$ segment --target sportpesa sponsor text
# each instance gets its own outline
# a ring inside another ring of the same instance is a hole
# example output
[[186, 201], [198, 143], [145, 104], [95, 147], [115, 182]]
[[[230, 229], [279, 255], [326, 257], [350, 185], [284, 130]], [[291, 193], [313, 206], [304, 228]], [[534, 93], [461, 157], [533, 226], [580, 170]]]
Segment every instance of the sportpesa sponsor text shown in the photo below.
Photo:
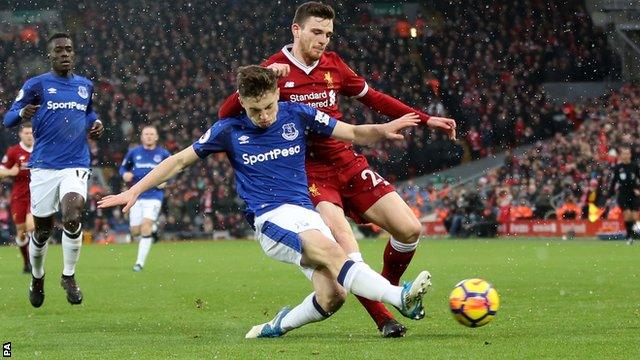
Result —
[[86, 111], [87, 109], [87, 105], [75, 102], [76, 101], [70, 102], [59, 102], [47, 101], [47, 108], [48, 110], [69, 109], [73, 109], [81, 111]]
[[301, 149], [300, 145], [296, 145], [288, 148], [280, 149], [274, 149], [267, 152], [255, 155], [242, 154], [243, 163], [246, 165], [254, 165], [255, 163], [278, 159], [280, 156], [285, 157], [294, 155], [300, 153]]

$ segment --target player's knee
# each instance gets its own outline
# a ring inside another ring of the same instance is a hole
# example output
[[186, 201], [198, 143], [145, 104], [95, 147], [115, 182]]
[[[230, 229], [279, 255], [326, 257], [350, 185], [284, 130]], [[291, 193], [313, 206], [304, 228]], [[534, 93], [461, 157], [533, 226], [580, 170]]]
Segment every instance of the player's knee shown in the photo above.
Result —
[[400, 234], [395, 239], [399, 241], [405, 243], [415, 243], [419, 238], [421, 234], [422, 230], [422, 226], [419, 220], [414, 218], [400, 229]]
[[340, 309], [345, 302], [347, 297], [347, 293], [345, 289], [339, 285], [335, 287], [322, 292], [316, 292], [316, 300], [323, 310], [329, 313], [333, 313]]
[[152, 224], [143, 223], [140, 228], [140, 232], [139, 230], [140, 235], [144, 236], [145, 237], [151, 236], [152, 232]]
[[52, 233], [52, 229], [38, 229], [34, 231], [34, 237], [37, 242], [41, 244], [45, 242], [51, 237]]
[[80, 218], [78, 215], [77, 217], [73, 216], [69, 216], [67, 217], [63, 217], [63, 226], [65, 231], [75, 233], [79, 228], [81, 224], [80, 223]]

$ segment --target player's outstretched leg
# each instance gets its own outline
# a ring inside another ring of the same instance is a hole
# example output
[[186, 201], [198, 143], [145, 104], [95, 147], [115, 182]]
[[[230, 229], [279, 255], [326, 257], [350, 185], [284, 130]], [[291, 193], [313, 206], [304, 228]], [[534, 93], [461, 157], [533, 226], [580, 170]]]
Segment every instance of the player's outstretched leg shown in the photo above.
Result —
[[336, 276], [338, 283], [344, 287], [348, 292], [364, 297], [371, 300], [380, 301], [394, 306], [399, 309], [404, 316], [413, 319], [421, 319], [424, 315], [422, 304], [422, 298], [431, 284], [429, 272], [423, 271], [414, 282], [402, 287], [395, 286], [363, 262], [355, 262], [349, 259], [337, 243], [329, 239], [317, 230], [310, 230], [299, 233], [302, 243], [303, 254], [301, 264], [315, 264], [324, 266], [328, 268], [332, 276]]
[[[345, 251], [350, 259], [357, 262], [362, 262], [363, 259], [352, 231], [350, 225], [346, 219], [344, 211], [341, 207], [328, 201], [321, 201], [316, 207], [325, 222], [329, 227], [332, 234], [338, 243]], [[390, 337], [394, 338], [404, 336], [407, 329], [395, 319], [393, 314], [388, 310], [384, 304], [378, 301], [373, 301], [360, 296], [355, 296], [368, 313], [384, 337]]]
[[[355, 296], [358, 300], [367, 311], [376, 324], [383, 337], [388, 338], [396, 338], [403, 337], [408, 329], [404, 325], [397, 321], [382, 302], [370, 300], [360, 296]], [[360, 252], [353, 252], [347, 255], [351, 260], [363, 262], [363, 259]]]
[[254, 326], [245, 336], [245, 338], [279, 337], [292, 330], [303, 326], [310, 323], [322, 321], [327, 319], [341, 307], [346, 299], [347, 294], [344, 288], [337, 283], [332, 277], [330, 272], [325, 268], [317, 268], [313, 273], [311, 277], [315, 291], [309, 295], [298, 305], [294, 308], [284, 307], [280, 311], [270, 322]]

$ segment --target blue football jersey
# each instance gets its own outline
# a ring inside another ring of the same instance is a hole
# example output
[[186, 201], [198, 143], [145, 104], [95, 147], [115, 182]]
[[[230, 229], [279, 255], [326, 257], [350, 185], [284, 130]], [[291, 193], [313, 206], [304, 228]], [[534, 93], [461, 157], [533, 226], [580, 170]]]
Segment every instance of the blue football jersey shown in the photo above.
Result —
[[[133, 176], [132, 185], [138, 182], [152, 170], [161, 162], [172, 155], [164, 148], [157, 146], [153, 149], [146, 149], [141, 145], [128, 151], [119, 170], [121, 176], [126, 172], [132, 172]], [[156, 199], [162, 201], [164, 193], [164, 191], [157, 188], [153, 188], [142, 193], [139, 197], [139, 199]]]
[[61, 77], [52, 72], [48, 72], [26, 81], [10, 109], [4, 117], [4, 125], [10, 127], [18, 125], [21, 120], [19, 114], [20, 110], [29, 104], [41, 106], [32, 117], [33, 131], [35, 142], [34, 147], [29, 163], [29, 168], [60, 169], [90, 166], [90, 155], [87, 140], [87, 133], [97, 118], [92, 106], [93, 83], [82, 76], [74, 75], [67, 77]]
[[199, 157], [204, 158], [212, 153], [225, 151], [235, 171], [237, 193], [246, 203], [247, 218], [253, 226], [253, 218], [284, 204], [292, 204], [314, 209], [308, 194], [305, 164], [306, 137], [308, 131], [329, 137], [336, 125], [337, 120], [307, 105], [289, 102], [280, 102], [276, 121], [266, 129], [255, 126], [245, 114], [235, 118], [222, 119], [214, 124], [198, 141], [193, 144], [193, 148]]

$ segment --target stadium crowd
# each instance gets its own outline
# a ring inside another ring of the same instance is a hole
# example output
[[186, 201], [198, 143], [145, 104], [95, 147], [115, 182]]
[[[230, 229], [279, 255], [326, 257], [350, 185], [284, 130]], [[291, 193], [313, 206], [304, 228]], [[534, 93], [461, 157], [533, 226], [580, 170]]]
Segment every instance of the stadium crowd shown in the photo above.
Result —
[[[590, 111], [551, 105], [539, 86], [544, 81], [603, 80], [617, 73], [603, 34], [594, 28], [580, 1], [570, 1], [557, 8], [544, 1], [496, 2], [466, 0], [461, 2], [435, 1], [430, 8], [425, 7], [409, 25], [417, 29], [413, 38], [405, 20], [377, 16], [366, 6], [339, 6], [333, 46], [370, 85], [429, 113], [456, 117], [465, 140], [455, 145], [440, 135], [419, 128], [403, 142], [388, 143], [362, 150], [376, 170], [392, 181], [459, 164], [463, 156], [463, 144], [474, 157], [484, 156], [500, 148], [536, 141], [571, 129], [573, 123], [555, 120], [564, 116], [577, 124]], [[43, 41], [54, 29], [72, 28], [78, 54], [76, 69], [96, 83], [96, 109], [108, 132], [98, 143], [91, 142], [93, 165], [109, 169], [116, 167], [130, 144], [136, 142], [141, 124], [154, 124], [160, 131], [161, 145], [173, 153], [189, 144], [215, 121], [219, 105], [234, 89], [234, 67], [259, 62], [291, 41], [289, 26], [296, 1], [282, 0], [277, 7], [264, 7], [262, 1], [250, 0], [242, 2], [193, 0], [162, 3], [148, 1], [68, 3], [64, 23], [45, 23], [20, 26], [3, 31], [0, 41], [0, 63], [6, 75], [0, 83], [0, 115], [8, 108], [23, 81], [32, 73], [42, 55]], [[242, 218], [241, 203], [235, 195], [232, 170], [221, 155], [191, 169], [168, 186], [163, 222], [166, 231], [185, 235], [227, 230], [237, 237], [249, 230]], [[117, 210], [105, 214], [96, 209], [94, 200], [108, 189], [92, 188], [89, 210], [90, 227], [98, 231], [122, 227], [126, 223]], [[341, 107], [347, 121], [368, 123], [378, 121], [376, 114], [347, 98]], [[116, 172], [104, 171], [110, 191], [119, 191], [123, 185]], [[15, 140], [5, 130], [0, 135], [3, 148]], [[494, 181], [503, 181], [504, 173], [497, 173]], [[512, 166], [521, 177], [521, 163]], [[0, 224], [4, 193], [0, 197]], [[209, 11], [215, 5], [225, 11]]]
[[452, 236], [470, 235], [468, 230], [476, 223], [486, 221], [501, 223], [519, 219], [586, 219], [590, 217], [590, 203], [599, 216], [615, 219], [620, 217], [620, 210], [609, 195], [610, 171], [611, 165], [616, 163], [620, 146], [629, 146], [634, 154], [640, 154], [640, 89], [636, 86], [626, 85], [605, 96], [576, 107], [571, 115], [563, 120], [577, 129], [568, 137], [558, 133], [550, 140], [537, 142], [522, 156], [508, 156], [503, 165], [490, 171], [473, 183], [453, 189], [446, 184], [438, 187], [431, 185], [420, 187], [409, 184], [400, 191], [407, 202], [415, 207], [416, 211], [432, 220], [444, 221]]

